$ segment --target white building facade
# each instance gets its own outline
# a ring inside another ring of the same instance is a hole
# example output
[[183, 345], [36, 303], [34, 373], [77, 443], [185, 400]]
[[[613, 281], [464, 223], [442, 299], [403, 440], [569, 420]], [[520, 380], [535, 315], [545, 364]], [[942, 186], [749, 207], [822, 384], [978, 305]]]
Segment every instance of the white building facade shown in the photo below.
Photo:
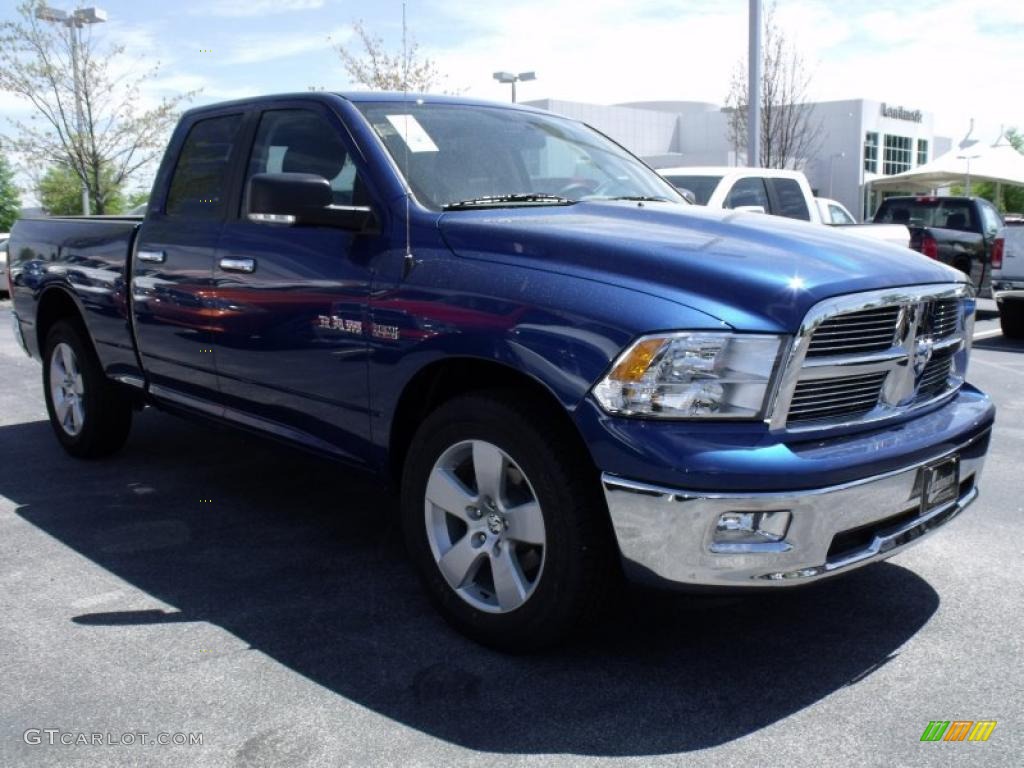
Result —
[[[821, 139], [813, 156], [798, 160], [794, 165], [805, 172], [816, 195], [837, 199], [858, 216], [874, 211], [879, 196], [866, 194], [867, 182], [878, 176], [897, 174], [918, 167], [951, 149], [952, 139], [933, 134], [934, 114], [913, 107], [865, 99], [814, 103], [813, 121], [821, 121]], [[605, 106], [558, 100], [539, 100], [527, 104], [584, 121], [617, 141], [656, 167], [715, 165], [735, 166], [745, 164], [744, 147], [734, 147], [729, 139], [728, 113], [713, 103], [676, 101], [639, 102]]]

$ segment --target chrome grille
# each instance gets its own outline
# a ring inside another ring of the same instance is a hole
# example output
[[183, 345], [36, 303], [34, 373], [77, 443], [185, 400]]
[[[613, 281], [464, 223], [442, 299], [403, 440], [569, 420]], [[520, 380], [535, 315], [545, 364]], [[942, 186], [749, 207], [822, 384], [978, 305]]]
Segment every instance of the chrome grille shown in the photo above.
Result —
[[900, 310], [899, 306], [884, 306], [840, 315], [826, 320], [815, 330], [807, 351], [807, 357], [828, 356], [838, 354], [863, 353], [888, 349], [892, 346], [896, 333]]
[[926, 365], [921, 375], [917, 388], [918, 398], [930, 398], [940, 393], [946, 386], [952, 370], [953, 362], [953, 352], [949, 350], [932, 358]]
[[929, 320], [929, 328], [934, 338], [947, 338], [956, 332], [959, 307], [959, 300], [953, 299], [946, 299], [933, 302]]
[[842, 417], [851, 417], [871, 411], [877, 404], [887, 373], [883, 372], [843, 377], [827, 380], [809, 380], [798, 383], [794, 391], [789, 411], [789, 423], [797, 423]]
[[796, 337], [780, 384], [769, 423], [772, 429], [819, 429], [823, 427], [876, 421], [927, 405], [955, 391], [962, 384], [967, 361], [974, 303], [966, 300], [971, 294], [969, 286], [958, 285], [900, 288], [839, 297], [821, 302], [810, 310]]

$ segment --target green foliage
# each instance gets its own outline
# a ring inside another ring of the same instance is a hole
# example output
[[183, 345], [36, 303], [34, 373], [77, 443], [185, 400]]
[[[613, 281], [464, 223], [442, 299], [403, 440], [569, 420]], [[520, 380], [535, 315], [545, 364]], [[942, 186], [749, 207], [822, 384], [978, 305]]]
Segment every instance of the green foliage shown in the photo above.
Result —
[[0, 152], [0, 232], [9, 232], [20, 212], [21, 202], [17, 188], [14, 183], [14, 173], [5, 155]]
[[[82, 201], [81, 196], [82, 184], [76, 173], [66, 166], [51, 166], [38, 181], [37, 192], [41, 205], [46, 213], [52, 215], [82, 215]], [[121, 190], [114, 180], [114, 174], [107, 170], [101, 179], [100, 185], [105, 201], [105, 213], [114, 214], [121, 213], [129, 207]]]

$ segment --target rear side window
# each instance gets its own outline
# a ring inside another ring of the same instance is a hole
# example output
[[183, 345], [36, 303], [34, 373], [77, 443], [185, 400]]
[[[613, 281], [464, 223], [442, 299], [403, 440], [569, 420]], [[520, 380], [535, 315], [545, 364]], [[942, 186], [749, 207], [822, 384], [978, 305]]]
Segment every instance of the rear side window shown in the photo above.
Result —
[[199, 121], [190, 130], [179, 157], [173, 175], [166, 206], [166, 215], [205, 219], [217, 219], [223, 216], [227, 193], [229, 163], [233, 147], [237, 139], [242, 120], [242, 115], [227, 115]]
[[744, 177], [735, 182], [724, 202], [724, 207], [732, 209], [744, 206], [761, 206], [765, 212], [769, 212], [771, 208], [764, 182], [760, 177]]
[[767, 181], [772, 187], [777, 203], [772, 213], [777, 215], [806, 221], [810, 221], [810, 213], [807, 206], [805, 196], [799, 183], [795, 179], [781, 178], [772, 178]]

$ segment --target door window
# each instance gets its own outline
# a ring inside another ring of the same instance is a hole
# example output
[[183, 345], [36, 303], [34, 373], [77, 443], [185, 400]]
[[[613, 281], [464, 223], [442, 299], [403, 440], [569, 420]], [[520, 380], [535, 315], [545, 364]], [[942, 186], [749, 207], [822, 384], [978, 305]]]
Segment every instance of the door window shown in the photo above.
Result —
[[744, 206], [761, 206], [767, 214], [770, 210], [770, 204], [764, 182], [760, 177], [744, 177], [736, 181], [725, 200], [724, 207], [732, 209]]
[[829, 209], [831, 224], [834, 225], [849, 225], [855, 223], [853, 219], [848, 215], [844, 209], [836, 205], [830, 204]]
[[990, 240], [995, 238], [1003, 225], [1002, 218], [996, 209], [991, 205], [983, 201], [979, 201], [985, 237]]
[[787, 178], [774, 178], [767, 181], [772, 187], [778, 205], [771, 212], [777, 215], [801, 220], [810, 221], [810, 213], [807, 206], [804, 193], [800, 185], [795, 179]]
[[235, 114], [201, 120], [192, 126], [186, 139], [173, 174], [166, 205], [167, 216], [187, 216], [192, 219], [217, 219], [223, 216], [227, 190], [229, 165], [232, 150], [241, 126], [242, 116]]
[[[268, 110], [262, 116], [249, 162], [246, 179], [246, 192], [252, 175], [263, 173], [306, 173], [320, 176], [330, 181], [334, 205], [367, 205], [366, 195], [352, 159], [337, 130], [318, 112], [304, 109]], [[243, 213], [248, 211], [243, 203]]]

